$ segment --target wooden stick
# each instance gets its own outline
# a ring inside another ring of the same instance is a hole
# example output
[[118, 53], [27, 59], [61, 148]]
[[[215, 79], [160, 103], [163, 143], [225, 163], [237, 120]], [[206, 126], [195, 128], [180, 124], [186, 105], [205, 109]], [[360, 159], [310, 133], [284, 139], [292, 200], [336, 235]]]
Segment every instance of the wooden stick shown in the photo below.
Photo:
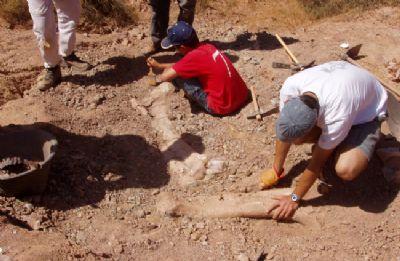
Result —
[[258, 121], [262, 121], [262, 118], [259, 106], [255, 92], [254, 88], [251, 84], [250, 86], [251, 92], [254, 108], [254, 109], [256, 113], [256, 118]]
[[281, 37], [277, 34], [275, 34], [276, 37], [280, 43], [281, 44], [291, 60], [291, 61], [297, 65], [299, 65], [300, 64], [296, 57], [294, 55], [287, 46]]

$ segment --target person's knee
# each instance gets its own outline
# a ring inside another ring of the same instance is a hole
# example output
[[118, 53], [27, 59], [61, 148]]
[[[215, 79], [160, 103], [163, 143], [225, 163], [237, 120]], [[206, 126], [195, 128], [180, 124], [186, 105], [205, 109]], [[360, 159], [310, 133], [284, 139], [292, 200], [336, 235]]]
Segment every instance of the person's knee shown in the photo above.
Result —
[[344, 164], [338, 163], [337, 165], [336, 163], [335, 169], [337, 176], [343, 180], [347, 181], [351, 181], [355, 179], [359, 174], [359, 172], [356, 167], [352, 166], [348, 164]]
[[336, 162], [335, 169], [337, 176], [344, 180], [349, 181], [353, 180], [359, 176], [367, 167], [369, 161], [364, 152], [358, 149], [349, 149], [343, 148], [342, 152], [338, 152], [336, 158]]

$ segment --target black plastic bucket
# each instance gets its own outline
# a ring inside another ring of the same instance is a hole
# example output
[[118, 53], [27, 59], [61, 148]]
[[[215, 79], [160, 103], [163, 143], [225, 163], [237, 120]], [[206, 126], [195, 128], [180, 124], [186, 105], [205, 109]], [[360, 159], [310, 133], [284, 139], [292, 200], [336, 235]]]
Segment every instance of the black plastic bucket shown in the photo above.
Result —
[[50, 162], [54, 156], [58, 143], [53, 135], [45, 131], [32, 127], [12, 125], [0, 128], [0, 160], [8, 158], [17, 157], [30, 161], [38, 162], [38, 165], [36, 169], [30, 170], [11, 176], [0, 176], [0, 195], [11, 196], [17, 196], [37, 194], [41, 194], [45, 189], [47, 184], [50, 166]]

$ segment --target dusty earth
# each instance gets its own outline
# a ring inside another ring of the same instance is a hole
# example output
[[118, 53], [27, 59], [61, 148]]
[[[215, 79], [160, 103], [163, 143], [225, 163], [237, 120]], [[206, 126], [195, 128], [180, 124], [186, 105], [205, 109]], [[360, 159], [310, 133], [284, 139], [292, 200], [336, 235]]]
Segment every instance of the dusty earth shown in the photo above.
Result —
[[[156, 206], [165, 192], [183, 199], [199, 196], [217, 196], [227, 192], [235, 193], [246, 192], [247, 185], [256, 184], [258, 171], [271, 165], [274, 148], [274, 121], [277, 117], [276, 110], [271, 110], [261, 122], [246, 119], [253, 107], [251, 103], [234, 115], [222, 118], [213, 117], [191, 107], [181, 92], [165, 89], [165, 97], [154, 87], [147, 85], [144, 49], [148, 39], [148, 25], [145, 20], [137, 26], [105, 35], [82, 33], [78, 36], [77, 54], [95, 66], [85, 74], [63, 68], [64, 82], [56, 88], [42, 94], [31, 88], [42, 66], [31, 30], [0, 28], [0, 78], [1, 90], [0, 125], [17, 124], [36, 125], [53, 133], [60, 140], [47, 190], [40, 196], [17, 198], [0, 197], [0, 260], [73, 260], [77, 259], [158, 260], [400, 260], [399, 187], [389, 183], [382, 177], [380, 159], [374, 157], [368, 170], [358, 180], [344, 184], [333, 177], [334, 191], [327, 196], [319, 196], [315, 188], [309, 193], [317, 198], [305, 202], [303, 207], [312, 223], [278, 223], [268, 219], [167, 217], [158, 212]], [[306, 28], [278, 31], [301, 61], [307, 62], [315, 59], [317, 64], [336, 59], [339, 43], [363, 44], [361, 62], [383, 77], [388, 77], [384, 63], [400, 56], [400, 48], [399, 9], [382, 8], [357, 16], [344, 16], [320, 22]], [[195, 24], [201, 38], [211, 40], [229, 55], [248, 84], [255, 86], [262, 109], [272, 109], [277, 104], [280, 85], [291, 72], [271, 68], [272, 61], [287, 62], [287, 57], [267, 27], [259, 25], [249, 30], [238, 18], [222, 20], [212, 9], [202, 16], [198, 16]], [[290, 187], [309, 157], [310, 146], [300, 146], [291, 151], [286, 164], [288, 175], [279, 186]], [[157, 55], [161, 61], [175, 59], [173, 52]], [[191, 172], [194, 165], [201, 173]]]

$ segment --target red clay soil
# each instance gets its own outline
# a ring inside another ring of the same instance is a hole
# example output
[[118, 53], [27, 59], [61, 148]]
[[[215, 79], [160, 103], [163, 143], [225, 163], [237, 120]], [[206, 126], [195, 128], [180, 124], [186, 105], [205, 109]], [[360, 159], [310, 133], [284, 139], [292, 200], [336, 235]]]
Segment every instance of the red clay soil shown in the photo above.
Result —
[[[0, 125], [15, 124], [36, 125], [53, 133], [59, 140], [59, 149], [52, 165], [52, 172], [46, 192], [41, 196], [28, 197], [20, 199], [0, 197], [0, 259], [9, 257], [13, 260], [97, 260], [101, 259], [126, 260], [397, 260], [400, 256], [399, 186], [387, 183], [381, 172], [382, 164], [376, 155], [372, 160], [369, 169], [355, 182], [344, 183], [332, 176], [335, 187], [330, 196], [319, 196], [313, 187], [314, 199], [305, 202], [303, 208], [311, 223], [278, 223], [268, 219], [184, 217], [169, 217], [159, 214], [156, 206], [165, 191], [181, 199], [244, 192], [247, 185], [258, 184], [257, 175], [260, 170], [270, 166], [274, 151], [274, 122], [277, 116], [276, 110], [268, 114], [262, 122], [247, 119], [253, 108], [251, 103], [234, 115], [222, 118], [213, 117], [191, 107], [181, 92], [172, 93], [165, 108], [173, 131], [199, 155], [205, 155], [208, 161], [223, 160], [222, 169], [207, 172], [204, 178], [185, 186], [176, 181], [171, 170], [172, 161], [183, 162], [188, 155], [172, 158], [165, 156], [169, 149], [152, 116], [146, 113], [153, 104], [145, 104], [152, 89], [147, 83], [147, 69], [142, 51], [148, 42], [148, 24], [144, 22], [135, 27], [117, 30], [111, 34], [103, 35], [88, 33], [78, 35], [77, 54], [95, 66], [83, 75], [63, 68], [64, 81], [56, 88], [42, 94], [30, 88], [42, 67], [32, 30], [0, 28], [0, 78], [1, 90]], [[382, 77], [388, 77], [384, 63], [399, 57], [400, 35], [398, 25], [389, 22], [399, 14], [400, 9], [383, 8], [355, 17], [345, 16], [320, 22], [306, 28], [279, 32], [300, 61], [306, 63], [315, 59], [317, 64], [336, 59], [340, 43], [363, 44], [361, 54], [366, 55], [360, 61]], [[280, 85], [290, 75], [290, 71], [271, 68], [272, 61], [287, 62], [288, 58], [272, 35], [276, 34], [261, 25], [251, 31], [236, 21], [224, 20], [214, 12], [209, 12], [196, 20], [200, 38], [211, 40], [228, 54], [248, 84], [255, 87], [262, 109], [272, 108], [277, 103]], [[310, 146], [300, 146], [291, 151], [286, 166], [288, 174], [278, 187], [291, 187], [309, 158]], [[159, 60], [168, 61], [174, 53], [162, 53], [157, 56]], [[140, 107], [132, 107], [132, 98], [140, 103]]]

